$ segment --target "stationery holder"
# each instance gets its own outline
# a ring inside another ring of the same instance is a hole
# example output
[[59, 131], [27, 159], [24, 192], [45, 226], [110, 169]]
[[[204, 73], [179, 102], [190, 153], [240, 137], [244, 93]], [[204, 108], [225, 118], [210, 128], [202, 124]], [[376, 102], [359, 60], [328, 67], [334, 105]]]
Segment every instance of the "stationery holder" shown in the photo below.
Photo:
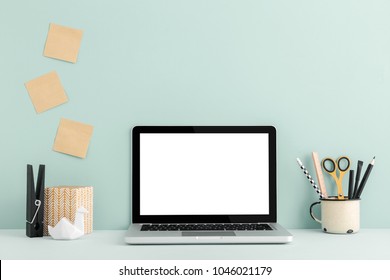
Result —
[[84, 215], [84, 233], [87, 234], [92, 233], [93, 229], [93, 186], [49, 186], [45, 188], [45, 195], [44, 202], [45, 206], [44, 215], [44, 224], [43, 235], [45, 236], [49, 235], [48, 226], [54, 227], [63, 217], [67, 218], [73, 224], [76, 219], [77, 208], [84, 207], [87, 211]]
[[40, 165], [39, 168], [37, 181], [36, 188], [34, 181], [33, 169], [32, 165], [27, 165], [27, 188], [26, 211], [26, 235], [31, 238], [32, 237], [43, 237], [43, 229], [44, 207], [44, 192], [45, 170], [45, 165]]

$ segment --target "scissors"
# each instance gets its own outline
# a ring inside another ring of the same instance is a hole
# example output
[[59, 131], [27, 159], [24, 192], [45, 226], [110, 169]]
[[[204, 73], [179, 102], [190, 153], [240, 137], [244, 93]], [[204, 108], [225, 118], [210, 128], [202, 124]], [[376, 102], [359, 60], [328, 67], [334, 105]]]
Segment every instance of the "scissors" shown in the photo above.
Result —
[[[342, 186], [342, 181], [345, 174], [349, 169], [350, 167], [350, 159], [346, 156], [341, 156], [335, 161], [334, 159], [330, 158], [329, 157], [322, 160], [322, 166], [326, 172], [332, 176], [336, 183], [338, 190], [338, 199], [344, 199], [343, 191]], [[338, 174], [337, 176], [337, 172], [338, 170]]]

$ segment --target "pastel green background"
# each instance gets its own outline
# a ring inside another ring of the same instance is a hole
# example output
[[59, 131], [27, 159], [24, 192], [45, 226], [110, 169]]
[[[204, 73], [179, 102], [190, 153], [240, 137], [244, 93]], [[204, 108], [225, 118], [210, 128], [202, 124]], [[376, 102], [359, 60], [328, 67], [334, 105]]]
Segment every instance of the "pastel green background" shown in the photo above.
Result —
[[[310, 153], [315, 149], [322, 156], [337, 157], [344, 154], [350, 156], [355, 169], [357, 160], [363, 160], [367, 164], [375, 154], [377, 161], [362, 197], [361, 210], [361, 227], [389, 228], [388, 207], [389, 179], [390, 61], [390, 2], [377, 0], [356, 1], [336, 0], [303, 0], [289, 1], [241, 0], [87, 1], [72, 0], [62, 1], [45, 0], [25, 1], [2, 1], [0, 12], [0, 113], [0, 228], [25, 228], [26, 163], [33, 164], [36, 172], [40, 163], [46, 164], [46, 185], [94, 185], [94, 229], [125, 229], [130, 222], [131, 173], [130, 130], [134, 125], [275, 125], [278, 130], [278, 219], [286, 228], [319, 228], [309, 217], [308, 208], [317, 196], [297, 165], [295, 158], [299, 156], [314, 176]], [[62, 117], [94, 125], [94, 134], [85, 160], [51, 151], [59, 121]], [[57, 70], [70, 102], [43, 113], [36, 114], [23, 83], [53, 70]], [[50, 22], [84, 30], [78, 62], [74, 64], [43, 57], [43, 50]], [[334, 183], [327, 178], [330, 193], [335, 191]]]

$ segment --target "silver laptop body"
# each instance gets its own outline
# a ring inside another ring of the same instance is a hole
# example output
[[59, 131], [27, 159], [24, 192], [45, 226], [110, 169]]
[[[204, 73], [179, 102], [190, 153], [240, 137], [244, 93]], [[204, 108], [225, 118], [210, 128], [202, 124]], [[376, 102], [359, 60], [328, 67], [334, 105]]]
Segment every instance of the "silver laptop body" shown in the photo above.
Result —
[[276, 129], [271, 126], [135, 126], [132, 131], [132, 221], [125, 237], [125, 242], [131, 244], [149, 244], [246, 243], [287, 243], [292, 241], [293, 236], [276, 221]]

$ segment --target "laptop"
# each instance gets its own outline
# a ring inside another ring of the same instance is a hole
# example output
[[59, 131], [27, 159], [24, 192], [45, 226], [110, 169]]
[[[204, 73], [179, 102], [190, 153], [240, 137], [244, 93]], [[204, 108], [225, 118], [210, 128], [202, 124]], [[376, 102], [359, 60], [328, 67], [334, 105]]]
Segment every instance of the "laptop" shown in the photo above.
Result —
[[131, 244], [174, 244], [259, 243], [287, 243], [292, 241], [292, 235], [277, 222], [276, 145], [276, 129], [271, 126], [135, 126], [132, 131], [132, 220], [125, 237], [125, 242]]

